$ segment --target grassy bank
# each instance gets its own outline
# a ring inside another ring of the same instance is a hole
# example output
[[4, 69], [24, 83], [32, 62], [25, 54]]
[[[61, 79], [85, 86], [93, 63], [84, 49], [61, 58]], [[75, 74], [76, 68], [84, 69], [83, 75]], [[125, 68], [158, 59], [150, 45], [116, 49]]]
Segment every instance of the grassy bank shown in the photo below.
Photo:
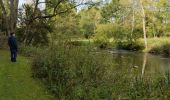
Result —
[[141, 76], [141, 69], [131, 68], [132, 69], [122, 67], [117, 65], [118, 60], [116, 56], [114, 57], [109, 53], [100, 51], [100, 52], [89, 51], [92, 49], [86, 47], [82, 47], [68, 46], [61, 47], [61, 46], [48, 50], [34, 58], [33, 62], [33, 66], [34, 76], [38, 78], [45, 84], [47, 88], [57, 99], [61, 100], [80, 100], [78, 99], [87, 100], [98, 100], [105, 99], [103, 100], [124, 99], [169, 99], [170, 97], [170, 73], [166, 73], [166, 75], [161, 75], [157, 74], [153, 75]]
[[[165, 38], [161, 37], [163, 38], [151, 38], [147, 39], [148, 41], [148, 50], [145, 51], [148, 52], [152, 54], [161, 55], [166, 57], [170, 57], [170, 38]], [[143, 41], [142, 39], [141, 41]]]
[[9, 52], [8, 51], [4, 51], [0, 50], [0, 100], [50, 100], [50, 96], [49, 96], [44, 88], [44, 86], [38, 81], [32, 78], [31, 62], [27, 59], [23, 57], [19, 56], [18, 57], [18, 62], [14, 63], [11, 63], [10, 60]]

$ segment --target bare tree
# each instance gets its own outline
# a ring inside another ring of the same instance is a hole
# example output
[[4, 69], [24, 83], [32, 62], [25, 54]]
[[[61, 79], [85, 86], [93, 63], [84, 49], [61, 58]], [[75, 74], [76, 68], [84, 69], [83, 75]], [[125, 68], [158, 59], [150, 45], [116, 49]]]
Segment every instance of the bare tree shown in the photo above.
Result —
[[134, 4], [135, 6], [134, 2], [135, 4], [134, 0], [131, 0], [132, 4], [131, 3], [132, 7], [132, 24], [131, 28], [132, 26], [131, 31], [131, 41], [133, 39], [133, 35], [135, 23], [135, 9]]
[[142, 12], [142, 16], [143, 30], [143, 34], [144, 38], [145, 48], [147, 51], [147, 42], [146, 29], [146, 19], [145, 10], [143, 5], [143, 1], [141, 0], [140, 1], [140, 3]]

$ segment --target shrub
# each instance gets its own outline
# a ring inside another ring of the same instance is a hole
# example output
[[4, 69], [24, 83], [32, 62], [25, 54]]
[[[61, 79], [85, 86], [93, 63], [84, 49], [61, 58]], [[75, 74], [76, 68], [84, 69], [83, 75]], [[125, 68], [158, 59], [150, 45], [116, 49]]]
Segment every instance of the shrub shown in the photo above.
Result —
[[144, 45], [142, 43], [135, 41], [137, 42], [133, 42], [123, 41], [122, 42], [118, 42], [116, 43], [116, 47], [119, 49], [129, 50], [136, 51], [143, 50], [144, 49]]
[[80, 46], [82, 46], [84, 44], [80, 41], [70, 41], [66, 43], [68, 44], [67, 45]]
[[149, 49], [149, 53], [156, 54], [160, 54], [161, 52], [160, 53], [161, 49], [161, 46], [158, 45], [156, 46], [151, 47], [150, 51]]
[[8, 44], [8, 40], [7, 36], [3, 35], [5, 34], [0, 33], [0, 49], [3, 48], [7, 48]]
[[170, 43], [161, 43], [163, 44], [155, 45], [152, 47], [151, 48], [149, 51], [149, 53], [155, 54], [159, 54], [166, 57], [170, 57]]
[[99, 24], [98, 26], [97, 24], [96, 30], [96, 34], [94, 36], [94, 42], [97, 47], [102, 48], [108, 48], [109, 44], [110, 46], [110, 40], [109, 42], [110, 38], [111, 37], [112, 37], [113, 32], [114, 34], [114, 28], [112, 24]]
[[94, 44], [98, 47], [102, 49], [104, 49], [108, 47], [109, 46], [109, 42], [108, 39], [103, 39], [99, 40], [101, 39], [96, 39], [95, 41], [94, 39]]
[[19, 50], [18, 50], [21, 55], [28, 57], [32, 57], [38, 54], [39, 53], [41, 53], [43, 49], [41, 47], [41, 49], [37, 47], [33, 46], [28, 46], [20, 45], [19, 48]]
[[162, 47], [162, 48], [161, 52], [163, 56], [170, 57], [170, 44], [168, 42], [166, 45], [165, 43]]

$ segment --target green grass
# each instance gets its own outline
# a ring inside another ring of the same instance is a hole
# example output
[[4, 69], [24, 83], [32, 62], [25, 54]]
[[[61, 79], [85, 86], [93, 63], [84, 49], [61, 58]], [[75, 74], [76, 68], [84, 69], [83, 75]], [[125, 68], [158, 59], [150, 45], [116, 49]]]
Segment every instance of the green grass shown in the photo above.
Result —
[[[68, 46], [64, 46], [60, 44], [60, 45], [48, 50], [43, 52], [35, 57], [33, 61], [33, 69], [35, 77], [39, 78], [46, 86], [49, 91], [55, 96], [56, 100], [115, 100], [119, 99], [136, 100], [141, 100], [145, 99], [154, 100], [161, 99], [165, 100], [169, 100], [170, 96], [170, 74], [168, 70], [163, 76], [162, 73], [152, 71], [144, 74], [142, 74], [143, 70], [142, 65], [149, 69], [150, 63], [145, 62], [147, 59], [147, 55], [133, 56], [137, 59], [131, 59], [131, 56], [125, 56], [121, 54], [111, 54], [105, 51], [91, 51], [91, 48], [84, 47]], [[141, 67], [136, 68], [132, 67], [137, 63], [141, 64]]]
[[50, 100], [50, 95], [48, 95], [47, 91], [44, 89], [42, 84], [38, 81], [32, 78], [32, 75], [31, 68], [29, 60], [23, 57], [19, 56], [18, 57], [18, 61], [15, 63], [11, 63], [10, 61], [9, 52], [0, 50], [0, 100]]
[[[154, 54], [160, 55], [168, 57], [170, 57], [170, 37], [162, 37], [158, 38], [149, 38], [147, 39], [148, 45], [148, 49], [146, 50], [144, 50], [144, 52], [148, 52]], [[140, 39], [141, 44], [143, 42], [145, 41], [142, 39]]]
[[[170, 43], [170, 37], [161, 37], [159, 38], [147, 38], [148, 46], [148, 50], [146, 51], [148, 51], [154, 47], [158, 46], [162, 46], [161, 45], [166, 43]], [[143, 43], [144, 43], [144, 40], [143, 39], [139, 39], [140, 42]]]

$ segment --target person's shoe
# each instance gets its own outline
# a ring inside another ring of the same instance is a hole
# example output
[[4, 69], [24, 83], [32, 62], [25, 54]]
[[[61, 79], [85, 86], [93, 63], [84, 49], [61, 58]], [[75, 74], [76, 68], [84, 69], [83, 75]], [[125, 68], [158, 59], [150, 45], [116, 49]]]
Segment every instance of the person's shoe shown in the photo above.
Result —
[[11, 62], [16, 62], [16, 60], [11, 60]]

